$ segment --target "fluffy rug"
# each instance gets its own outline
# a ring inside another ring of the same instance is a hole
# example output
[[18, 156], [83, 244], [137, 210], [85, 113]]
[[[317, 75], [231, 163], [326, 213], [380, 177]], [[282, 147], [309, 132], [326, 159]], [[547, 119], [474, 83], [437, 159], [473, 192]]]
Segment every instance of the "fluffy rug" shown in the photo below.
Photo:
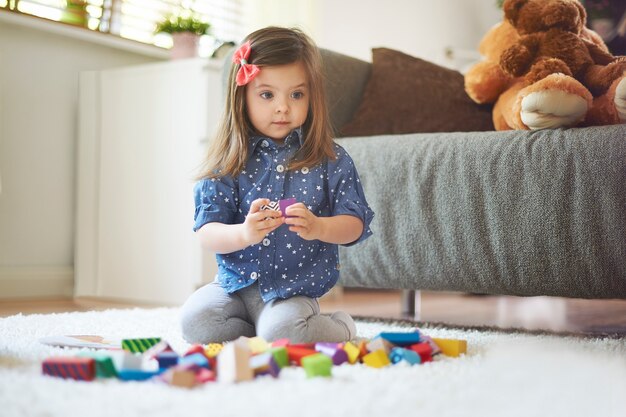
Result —
[[[98, 334], [116, 338], [160, 336], [169, 342], [176, 351], [184, 351], [188, 346], [180, 337], [177, 309], [163, 308], [41, 315], [19, 315], [0, 319], [0, 414], [4, 417], [41, 416], [88, 417], [103, 416], [221, 416], [277, 416], [439, 416], [604, 416], [624, 416], [626, 412], [626, 338], [589, 338], [474, 329], [463, 329], [424, 325], [419, 328], [432, 337], [460, 338], [468, 340], [468, 354], [459, 358], [438, 356], [434, 362], [412, 367], [400, 365], [379, 369], [358, 365], [345, 365], [333, 368], [333, 378], [307, 379], [301, 367], [284, 369], [278, 380], [266, 377], [239, 384], [209, 383], [191, 390], [146, 382], [122, 382], [115, 380], [81, 382], [41, 376], [40, 362], [50, 355], [69, 355], [79, 351], [46, 346], [37, 341], [44, 336], [70, 334]], [[369, 338], [383, 331], [401, 331], [415, 327], [416, 323], [361, 320], [357, 322], [359, 336]]]

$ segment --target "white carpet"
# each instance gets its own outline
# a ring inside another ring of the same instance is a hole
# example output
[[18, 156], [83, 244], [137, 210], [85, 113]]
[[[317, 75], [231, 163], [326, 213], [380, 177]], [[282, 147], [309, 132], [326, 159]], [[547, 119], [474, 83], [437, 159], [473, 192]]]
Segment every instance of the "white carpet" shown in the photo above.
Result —
[[[373, 416], [379, 417], [402, 416], [542, 416], [583, 416], [622, 417], [626, 415], [626, 339], [594, 339], [441, 329], [422, 328], [426, 334], [436, 337], [462, 338], [468, 340], [468, 355], [460, 358], [437, 357], [436, 361], [420, 366], [394, 366], [383, 369], [375, 369], [360, 365], [335, 367], [331, 379], [307, 379], [302, 368], [284, 369], [279, 379], [263, 378], [235, 385], [212, 383], [190, 390], [145, 382], [122, 382], [115, 380], [81, 382], [41, 376], [40, 362], [48, 356], [78, 352], [38, 344], [37, 340], [42, 336], [69, 334], [99, 334], [116, 338], [160, 336], [181, 353], [189, 346], [181, 339], [178, 327], [177, 309], [135, 309], [97, 312], [17, 316], [0, 319], [0, 416], [128, 417], [133, 416], [238, 416], [242, 417]], [[372, 337], [382, 330], [407, 330], [406, 325], [388, 325], [358, 322], [358, 334], [362, 337]]]

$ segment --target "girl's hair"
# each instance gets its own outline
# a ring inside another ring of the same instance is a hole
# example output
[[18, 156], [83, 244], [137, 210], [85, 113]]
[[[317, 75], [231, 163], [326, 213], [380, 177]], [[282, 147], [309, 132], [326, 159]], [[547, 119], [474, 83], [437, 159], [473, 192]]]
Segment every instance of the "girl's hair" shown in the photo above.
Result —
[[[326, 103], [321, 58], [319, 51], [312, 40], [300, 30], [277, 27], [268, 27], [256, 31], [247, 36], [244, 42], [250, 41], [251, 52], [247, 62], [258, 66], [262, 72], [263, 67], [290, 64], [298, 61], [303, 63], [307, 74], [309, 91], [309, 108], [307, 117], [302, 127], [303, 143], [289, 165], [289, 169], [297, 169], [303, 167], [313, 167], [327, 159], [335, 159], [333, 148], [333, 135]], [[242, 171], [248, 158], [248, 143], [250, 135], [254, 134], [255, 130], [247, 115], [245, 86], [237, 86], [235, 80], [240, 63], [232, 63], [230, 69], [223, 116], [216, 136], [209, 146], [208, 154], [200, 178], [228, 176], [236, 176]]]

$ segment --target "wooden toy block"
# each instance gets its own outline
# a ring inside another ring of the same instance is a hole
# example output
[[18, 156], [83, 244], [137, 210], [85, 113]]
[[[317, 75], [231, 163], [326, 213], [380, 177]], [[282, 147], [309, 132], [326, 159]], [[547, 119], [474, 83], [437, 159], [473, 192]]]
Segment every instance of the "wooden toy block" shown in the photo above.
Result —
[[143, 357], [140, 355], [138, 355], [125, 351], [122, 354], [120, 366], [116, 367], [119, 369], [130, 370], [138, 370], [142, 369], [143, 361]]
[[297, 202], [296, 198], [288, 198], [279, 201], [279, 208], [281, 212], [283, 217], [287, 217], [286, 212], [287, 207], [291, 206]]
[[422, 342], [412, 345], [408, 346], [407, 348], [419, 354], [422, 362], [427, 362], [432, 360], [432, 346], [427, 342]]
[[280, 207], [279, 202], [271, 201], [270, 203], [265, 205], [261, 206], [261, 210], [269, 210], [280, 211]]
[[195, 353], [190, 355], [182, 357], [178, 361], [178, 365], [192, 365], [198, 368], [209, 368], [209, 361], [203, 353]]
[[252, 370], [249, 365], [250, 353], [249, 349], [236, 343], [226, 343], [217, 358], [217, 373], [219, 381], [228, 383], [244, 381], [253, 379], [254, 375]]
[[280, 366], [276, 362], [273, 355], [269, 352], [265, 352], [251, 357], [249, 362], [255, 376], [264, 375], [270, 375], [275, 378], [277, 378], [280, 372]]
[[179, 361], [179, 357], [177, 353], [172, 351], [163, 351], [165, 352], [158, 353], [155, 357], [159, 365], [159, 369], [166, 369], [171, 367], [177, 365]]
[[135, 369], [124, 369], [119, 371], [118, 372], [118, 379], [125, 381], [142, 381], [147, 380], [155, 376], [159, 375], [159, 371], [151, 371]]
[[363, 363], [371, 367], [377, 368], [381, 368], [390, 365], [391, 363], [385, 350], [380, 349], [369, 353], [362, 358]]
[[285, 347], [273, 347], [268, 350], [268, 352], [272, 354], [274, 358], [275, 361], [280, 368], [283, 368], [289, 366], [289, 358], [287, 350]]
[[301, 348], [315, 350], [315, 343], [301, 343], [297, 344], [293, 344], [289, 345], [289, 346], [297, 348]]
[[415, 344], [421, 341], [420, 333], [417, 331], [410, 332], [381, 332], [378, 336], [397, 346], [405, 346]]
[[42, 366], [42, 371], [44, 375], [66, 378], [84, 381], [92, 381], [96, 376], [95, 360], [93, 358], [83, 357], [50, 357], [43, 361]]
[[290, 363], [297, 365], [297, 366], [301, 366], [301, 362], [304, 357], [312, 355], [319, 353], [313, 349], [293, 346], [290, 345], [286, 347], [287, 352]]
[[421, 359], [420, 355], [416, 352], [412, 350], [400, 347], [397, 347], [392, 349], [389, 355], [389, 358], [394, 365], [401, 362], [405, 362], [411, 365], [419, 364], [421, 363]]
[[305, 370], [307, 377], [309, 378], [318, 376], [329, 377], [331, 376], [332, 361], [330, 357], [324, 354], [320, 353], [315, 353], [317, 354], [307, 356], [302, 359], [302, 366]]
[[196, 373], [190, 370], [181, 370], [173, 369], [170, 377], [169, 378], [169, 383], [174, 386], [188, 388], [193, 388], [198, 382], [196, 378]]
[[280, 339], [276, 340], [273, 342], [271, 344], [272, 347], [285, 347], [289, 345], [290, 345], [290, 340], [286, 338], [282, 338], [284, 339]]
[[348, 342], [344, 344], [343, 348], [346, 352], [348, 356], [348, 359], [349, 363], [353, 364], [357, 362], [358, 361], [360, 356], [360, 352], [359, 348], [352, 343]]
[[348, 361], [348, 356], [346, 351], [340, 347], [340, 345], [336, 343], [316, 343], [315, 350], [326, 355], [330, 357], [334, 365], [340, 365]]
[[385, 339], [381, 337], [375, 337], [369, 341], [366, 346], [369, 352], [373, 352], [379, 350], [383, 350], [387, 355], [394, 346], [390, 342]]
[[122, 339], [122, 348], [127, 351], [133, 353], [141, 353], [145, 352], [153, 346], [160, 342], [162, 340], [159, 338], [137, 338], [133, 339]]
[[81, 352], [76, 356], [81, 357], [92, 358], [95, 362], [95, 369], [97, 378], [106, 378], [115, 377], [117, 373], [116, 369], [110, 356], [102, 353], [90, 351], [84, 351], [86, 352]]
[[250, 338], [248, 341], [248, 346], [252, 354], [254, 355], [265, 352], [270, 348], [270, 344], [267, 342], [262, 338], [257, 336], [257, 337]]
[[467, 343], [465, 340], [457, 339], [453, 339], [433, 338], [433, 340], [437, 345], [443, 354], [448, 356], [457, 357], [462, 354], [466, 353], [467, 347]]
[[359, 359], [361, 359], [366, 355], [369, 353], [367, 346], [368, 341], [364, 340], [361, 340], [358, 345], [359, 353]]
[[209, 358], [213, 358], [217, 357], [219, 353], [222, 349], [223, 348], [223, 344], [219, 343], [210, 343], [205, 347], [204, 352], [205, 356]]

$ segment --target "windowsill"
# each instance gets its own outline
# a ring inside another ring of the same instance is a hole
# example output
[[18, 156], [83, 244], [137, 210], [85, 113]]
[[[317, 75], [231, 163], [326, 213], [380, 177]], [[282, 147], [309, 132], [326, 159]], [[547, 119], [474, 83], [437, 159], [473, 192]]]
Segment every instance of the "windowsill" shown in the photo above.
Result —
[[123, 38], [110, 34], [92, 31], [60, 22], [51, 21], [40, 17], [27, 15], [4, 9], [0, 9], [0, 22], [23, 26], [30, 28], [73, 38], [79, 40], [98, 44], [109, 47], [156, 58], [169, 59], [169, 51], [158, 47]]

